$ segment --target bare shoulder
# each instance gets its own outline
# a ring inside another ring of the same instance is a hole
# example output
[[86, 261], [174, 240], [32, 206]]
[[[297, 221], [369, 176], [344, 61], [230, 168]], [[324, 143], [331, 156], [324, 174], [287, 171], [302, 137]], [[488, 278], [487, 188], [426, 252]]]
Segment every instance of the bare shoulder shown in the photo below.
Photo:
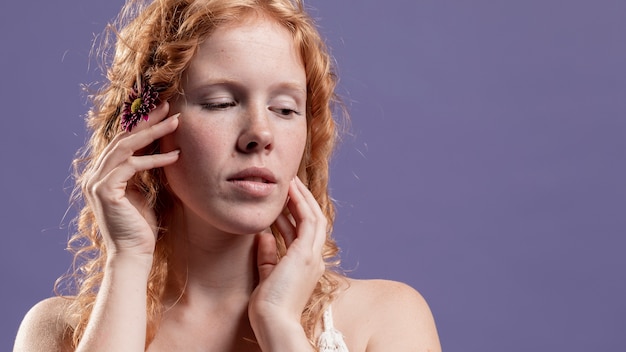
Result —
[[371, 352], [392, 350], [397, 351], [441, 351], [440, 344], [432, 313], [427, 303], [421, 294], [409, 285], [400, 282], [384, 280], [349, 280], [336, 302], [338, 313], [344, 315], [342, 322], [346, 330], [366, 332], [359, 335], [352, 343], [355, 351], [364, 350]]
[[14, 352], [31, 351], [54, 351], [58, 352], [71, 350], [69, 344], [70, 338], [68, 334], [70, 325], [65, 314], [70, 303], [69, 299], [60, 297], [53, 297], [44, 300], [38, 303], [29, 310], [21, 323], [16, 339], [14, 347]]

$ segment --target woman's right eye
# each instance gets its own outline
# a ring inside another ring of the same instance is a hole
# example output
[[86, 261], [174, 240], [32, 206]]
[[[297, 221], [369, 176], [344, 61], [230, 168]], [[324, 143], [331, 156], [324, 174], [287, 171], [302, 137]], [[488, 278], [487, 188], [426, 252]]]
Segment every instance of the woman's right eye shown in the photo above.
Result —
[[200, 105], [205, 109], [210, 110], [224, 110], [228, 108], [236, 106], [236, 102], [232, 101], [227, 102], [204, 103]]

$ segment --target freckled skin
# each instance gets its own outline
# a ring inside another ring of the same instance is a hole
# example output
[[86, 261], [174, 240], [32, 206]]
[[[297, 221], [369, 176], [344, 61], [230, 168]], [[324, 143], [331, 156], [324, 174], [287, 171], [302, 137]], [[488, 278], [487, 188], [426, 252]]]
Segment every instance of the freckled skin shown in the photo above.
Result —
[[[286, 29], [270, 21], [260, 21], [258, 25], [250, 26], [245, 23], [220, 28], [202, 44], [184, 75], [182, 87], [186, 95], [172, 102], [170, 113], [181, 113], [180, 125], [174, 134], [163, 139], [161, 143], [165, 151], [181, 149], [179, 161], [165, 168], [166, 177], [172, 190], [182, 202], [188, 222], [202, 223], [219, 231], [237, 234], [249, 234], [258, 232], [270, 226], [284, 207], [290, 180], [296, 175], [302, 157], [306, 139], [306, 78], [303, 65], [295, 50], [292, 39]], [[254, 198], [236, 191], [227, 177], [249, 167], [267, 168], [276, 177], [275, 189], [268, 197]]]

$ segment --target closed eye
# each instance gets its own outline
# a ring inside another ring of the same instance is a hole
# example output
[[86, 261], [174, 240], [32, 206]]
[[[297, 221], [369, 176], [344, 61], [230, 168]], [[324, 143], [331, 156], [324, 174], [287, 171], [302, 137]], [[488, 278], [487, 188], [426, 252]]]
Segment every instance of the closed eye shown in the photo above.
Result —
[[205, 109], [210, 110], [224, 110], [231, 107], [236, 107], [237, 103], [233, 101], [229, 101], [230, 102], [205, 103], [200, 105]]
[[300, 116], [301, 114], [301, 113], [295, 110], [287, 108], [275, 108], [271, 110], [280, 115], [285, 116], [289, 116], [294, 114]]

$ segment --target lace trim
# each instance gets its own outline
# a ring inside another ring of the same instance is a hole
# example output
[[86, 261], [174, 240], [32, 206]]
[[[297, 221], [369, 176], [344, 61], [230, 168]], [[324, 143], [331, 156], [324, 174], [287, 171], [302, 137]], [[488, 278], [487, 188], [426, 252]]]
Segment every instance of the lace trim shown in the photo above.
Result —
[[319, 352], [349, 352], [347, 347], [344, 341], [343, 336], [334, 326], [331, 307], [329, 306], [323, 315], [323, 331], [318, 340], [318, 346]]

